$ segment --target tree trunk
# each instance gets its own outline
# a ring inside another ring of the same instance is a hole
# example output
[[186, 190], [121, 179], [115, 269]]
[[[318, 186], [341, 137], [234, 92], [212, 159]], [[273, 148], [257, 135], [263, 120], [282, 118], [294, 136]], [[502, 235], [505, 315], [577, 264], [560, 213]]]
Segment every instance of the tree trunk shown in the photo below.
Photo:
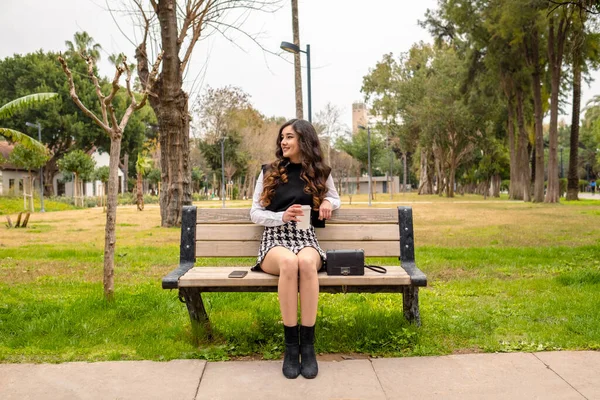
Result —
[[57, 172], [58, 172], [58, 168], [56, 162], [58, 161], [53, 156], [44, 166], [43, 170], [44, 180], [44, 195], [48, 197], [56, 195], [54, 192], [53, 179]]
[[514, 119], [515, 121], [513, 103], [509, 98], [508, 100], [508, 108], [507, 106], [508, 116], [507, 127], [509, 143], [510, 172], [509, 195], [509, 199], [514, 200], [520, 199], [522, 197], [517, 197], [518, 190], [517, 189], [518, 184], [517, 165], [517, 156], [515, 138]]
[[120, 165], [120, 169], [121, 168], [124, 175], [123, 177], [124, 181], [124, 188], [123, 193], [127, 193], [128, 191], [128, 178], [129, 158], [129, 154], [125, 153], [123, 157], [123, 164]]
[[535, 24], [531, 36], [531, 62], [533, 66], [532, 79], [533, 99], [534, 103], [535, 149], [535, 166], [534, 189], [533, 202], [543, 202], [544, 198], [544, 153], [543, 130], [543, 110], [541, 90], [541, 70], [539, 52], [539, 33]]
[[452, 159], [449, 172], [448, 179], [447, 197], [449, 198], [453, 198], [454, 196], [454, 187], [456, 170], [456, 166], [454, 161]]
[[518, 183], [516, 189], [517, 190], [515, 199], [521, 199], [525, 201], [530, 201], [530, 173], [529, 162], [528, 145], [529, 141], [527, 132], [525, 127], [523, 90], [517, 89], [516, 93], [517, 101], [517, 122], [519, 134], [517, 144], [517, 171]]
[[[177, 16], [177, 8], [175, 0], [160, 0], [158, 4], [158, 14], [161, 32], [163, 56], [162, 69], [153, 91], [157, 96], [149, 96], [150, 103], [156, 114], [160, 131], [161, 167], [161, 177], [162, 181], [160, 197], [161, 226], [168, 227], [181, 225], [182, 206], [192, 204], [191, 187], [191, 171], [189, 165], [189, 125], [188, 96], [182, 89], [182, 81], [180, 73], [181, 62], [179, 55]], [[148, 76], [148, 65], [145, 44], [141, 44], [136, 51], [141, 79]]]
[[501, 180], [501, 176], [497, 174], [492, 177], [492, 183], [491, 196], [498, 198], [500, 197]]
[[[407, 192], [406, 191], [407, 183], [407, 155], [405, 151], [403, 154], [403, 193]], [[393, 175], [391, 177], [393, 180]]]
[[559, 201], [559, 182], [558, 159], [558, 105], [563, 55], [566, 34], [569, 28], [570, 23], [569, 9], [567, 9], [559, 21], [559, 25], [555, 32], [555, 19], [552, 15], [549, 19], [548, 50], [548, 56], [551, 73], [551, 96], [550, 119], [549, 142], [548, 181], [546, 196], [544, 201], [548, 203], [555, 203]]
[[573, 51], [573, 96], [572, 117], [570, 141], [569, 169], [568, 171], [567, 200], [578, 200], [579, 185], [578, 168], [578, 151], [579, 139], [580, 117], [581, 89], [581, 69], [583, 61], [582, 58], [582, 49], [584, 30], [582, 26], [576, 36]]
[[421, 148], [420, 169], [420, 175], [418, 193], [420, 195], [426, 195], [433, 194], [432, 173], [431, 168], [429, 168], [429, 153], [425, 150]]
[[[295, 88], [296, 112], [296, 118], [303, 119], [303, 100], [302, 85], [301, 62], [301, 53], [295, 53], [294, 56]], [[299, 47], [300, 47], [298, 13], [298, 0], [291, 0], [292, 6], [292, 19], [293, 39], [293, 43]]]
[[116, 222], [117, 205], [118, 183], [118, 173], [119, 159], [121, 144], [121, 135], [119, 134], [117, 138], [111, 138], [111, 144], [109, 166], [108, 197], [107, 206], [105, 232], [104, 265], [104, 274], [103, 278], [104, 296], [107, 301], [112, 301], [114, 298], [114, 256], [116, 241], [116, 234], [115, 230]]
[[144, 209], [144, 204], [143, 195], [144, 191], [143, 189], [142, 174], [138, 172], [137, 174], [136, 185], [136, 196], [137, 202], [136, 200], [138, 210], [141, 211]]

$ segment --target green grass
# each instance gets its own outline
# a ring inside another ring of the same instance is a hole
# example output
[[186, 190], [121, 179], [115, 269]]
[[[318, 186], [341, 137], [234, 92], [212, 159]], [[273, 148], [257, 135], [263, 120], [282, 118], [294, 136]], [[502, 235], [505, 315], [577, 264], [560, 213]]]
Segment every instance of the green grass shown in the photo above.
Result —
[[[19, 212], [26, 211], [23, 207], [23, 197], [12, 197], [0, 196], [0, 215], [7, 215], [18, 214]], [[44, 204], [44, 208], [46, 212], [62, 211], [75, 209], [75, 207], [65, 203], [45, 199]], [[34, 211], [39, 212], [41, 208], [41, 203], [39, 197], [34, 197]], [[16, 223], [16, 220], [12, 221]]]
[[[359, 353], [378, 356], [411, 356], [482, 352], [600, 349], [600, 235], [596, 235], [600, 217], [587, 201], [556, 205], [534, 205], [511, 202], [460, 204], [437, 202], [415, 206], [416, 252], [417, 264], [428, 276], [429, 286], [420, 290], [422, 327], [411, 326], [403, 319], [400, 294], [321, 294], [317, 319], [317, 351], [321, 353]], [[177, 266], [179, 229], [159, 229], [158, 209], [141, 213], [132, 208], [119, 208], [115, 276], [115, 301], [107, 304], [102, 297], [103, 240], [101, 211], [77, 210], [38, 216], [27, 230], [0, 230], [0, 362], [52, 362], [118, 360], [166, 360], [184, 358], [223, 360], [248, 356], [269, 359], [281, 358], [283, 335], [276, 293], [207, 293], [203, 295], [213, 330], [213, 337], [194, 340], [185, 305], [178, 300], [176, 291], [164, 291], [160, 286], [161, 277]], [[196, 265], [252, 265], [254, 258], [199, 259]], [[372, 258], [369, 262], [389, 265], [398, 261], [391, 258]]]
[[[317, 351], [324, 353], [363, 353], [380, 356], [435, 355], [469, 351], [495, 352], [564, 349], [600, 349], [600, 262], [600, 245], [582, 248], [513, 249], [503, 254], [494, 249], [453, 249], [425, 248], [419, 253], [422, 267], [429, 274], [430, 286], [420, 292], [422, 327], [418, 328], [403, 321], [400, 295], [374, 294], [321, 295], [318, 316]], [[196, 344], [193, 339], [187, 313], [174, 292], [160, 289], [160, 276], [171, 268], [168, 263], [178, 248], [170, 246], [152, 257], [152, 249], [126, 249], [129, 254], [140, 258], [140, 262], [122, 262], [116, 272], [117, 280], [116, 301], [107, 304], [101, 297], [102, 289], [98, 279], [85, 278], [101, 268], [100, 251], [88, 249], [71, 250], [43, 248], [30, 259], [38, 265], [61, 259], [73, 260], [58, 274], [48, 275], [40, 274], [30, 282], [14, 283], [9, 282], [10, 271], [26, 267], [14, 251], [2, 251], [4, 276], [0, 285], [0, 362], [61, 362], [72, 361], [195, 358], [221, 360], [250, 355], [271, 359], [281, 356], [283, 339], [277, 297], [275, 293], [213, 293], [204, 295], [215, 338]], [[164, 269], [145, 271], [143, 266], [152, 261], [166, 264]], [[393, 259], [373, 259], [372, 262], [391, 263]], [[214, 260], [212, 264], [232, 264], [227, 260]], [[36, 274], [35, 266], [29, 265], [29, 274]]]

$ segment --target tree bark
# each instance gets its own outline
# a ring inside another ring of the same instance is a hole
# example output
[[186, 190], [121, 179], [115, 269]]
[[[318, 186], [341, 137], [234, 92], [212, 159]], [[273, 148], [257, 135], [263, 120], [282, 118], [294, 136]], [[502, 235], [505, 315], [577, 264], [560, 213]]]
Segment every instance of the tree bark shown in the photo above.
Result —
[[514, 123], [515, 119], [514, 112], [514, 105], [512, 99], [512, 94], [507, 93], [507, 109], [508, 113], [507, 124], [507, 128], [509, 143], [510, 176], [509, 191], [509, 199], [514, 200], [520, 199], [517, 195], [518, 178], [517, 171], [517, 156], [515, 138], [515, 127]]
[[111, 302], [114, 298], [114, 256], [116, 241], [116, 233], [115, 229], [116, 223], [118, 186], [118, 168], [120, 155], [121, 141], [121, 135], [116, 133], [115, 137], [111, 137], [110, 159], [109, 164], [111, 168], [109, 169], [108, 196], [106, 217], [105, 234], [104, 263], [104, 270], [103, 283], [105, 299]]
[[558, 159], [558, 105], [564, 46], [567, 32], [570, 24], [570, 8], [567, 8], [564, 12], [555, 31], [555, 20], [554, 16], [549, 16], [548, 55], [551, 73], [551, 96], [550, 119], [549, 142], [548, 181], [545, 202], [550, 203], [555, 203], [559, 201], [559, 182]]
[[420, 175], [418, 193], [420, 195], [426, 195], [433, 194], [433, 174], [429, 165], [429, 153], [425, 150], [421, 148], [420, 169]]
[[120, 168], [122, 169], [124, 182], [124, 188], [123, 193], [127, 193], [128, 191], [128, 178], [129, 158], [129, 154], [125, 153], [123, 157], [123, 164], [120, 164]]
[[532, 77], [532, 83], [534, 107], [535, 145], [535, 166], [534, 189], [533, 202], [544, 202], [544, 153], [543, 130], [543, 110], [541, 90], [541, 69], [539, 51], [539, 33], [535, 23], [530, 35], [531, 53], [531, 64], [533, 68]]
[[[407, 156], [406, 152], [403, 152], [403, 192], [406, 192], [407, 182], [407, 173], [408, 175], [407, 168]], [[393, 179], [393, 175], [391, 175], [392, 180]]]
[[[175, 0], [159, 0], [157, 7], [157, 14], [160, 25], [162, 49], [164, 53], [162, 70], [153, 89], [154, 95], [149, 96], [150, 103], [156, 114], [160, 131], [161, 167], [161, 178], [162, 182], [160, 196], [161, 227], [181, 226], [182, 206], [192, 204], [191, 185], [191, 172], [189, 160], [189, 127], [188, 96], [182, 89], [182, 80], [180, 72], [181, 62], [179, 55], [177, 16], [177, 8]], [[148, 71], [148, 61], [145, 42], [136, 49], [136, 57], [138, 61], [138, 72], [142, 81], [147, 85]]]
[[516, 194], [515, 199], [527, 201], [531, 201], [530, 190], [530, 173], [528, 147], [529, 140], [525, 126], [524, 111], [524, 101], [523, 97], [524, 93], [521, 89], [517, 89], [516, 93], [517, 103], [517, 118], [518, 132], [517, 149], [516, 153], [517, 157], [517, 162], [516, 160], [518, 182], [516, 188]]
[[136, 200], [137, 208], [140, 212], [144, 209], [144, 205], [143, 194], [144, 194], [143, 185], [142, 174], [138, 172], [137, 174], [136, 185]]
[[[294, 56], [295, 88], [296, 112], [296, 118], [303, 119], [303, 99], [302, 86], [301, 63], [301, 53], [295, 53]], [[298, 13], [298, 0], [291, 0], [292, 6], [292, 17], [293, 39], [293, 43], [299, 47], [300, 47]]]
[[581, 88], [581, 69], [583, 61], [582, 58], [582, 47], [583, 43], [584, 27], [582, 26], [576, 35], [573, 50], [573, 96], [572, 117], [570, 141], [570, 151], [568, 176], [567, 193], [566, 200], [578, 200], [579, 185], [578, 168], [578, 150], [579, 140], [580, 118]]

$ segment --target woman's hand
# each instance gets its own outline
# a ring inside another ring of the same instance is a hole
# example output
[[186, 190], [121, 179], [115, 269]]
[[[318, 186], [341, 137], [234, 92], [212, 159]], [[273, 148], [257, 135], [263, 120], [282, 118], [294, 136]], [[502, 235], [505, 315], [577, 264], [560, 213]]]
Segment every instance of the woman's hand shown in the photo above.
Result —
[[332, 207], [331, 203], [327, 200], [323, 200], [319, 209], [319, 220], [323, 220], [324, 219], [326, 220], [331, 218], [332, 214]]
[[295, 204], [291, 206], [284, 212], [282, 219], [285, 223], [292, 221], [296, 221], [297, 223], [297, 216], [302, 216], [304, 215], [300, 204]]

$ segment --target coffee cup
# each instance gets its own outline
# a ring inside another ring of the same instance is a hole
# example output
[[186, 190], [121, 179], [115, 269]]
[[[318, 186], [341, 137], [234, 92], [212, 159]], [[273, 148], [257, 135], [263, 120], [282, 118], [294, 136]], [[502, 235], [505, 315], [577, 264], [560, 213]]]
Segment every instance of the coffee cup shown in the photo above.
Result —
[[302, 205], [301, 207], [304, 215], [302, 216], [297, 216], [297, 228], [300, 229], [306, 230], [310, 228], [311, 214], [311, 206], [307, 205]]

